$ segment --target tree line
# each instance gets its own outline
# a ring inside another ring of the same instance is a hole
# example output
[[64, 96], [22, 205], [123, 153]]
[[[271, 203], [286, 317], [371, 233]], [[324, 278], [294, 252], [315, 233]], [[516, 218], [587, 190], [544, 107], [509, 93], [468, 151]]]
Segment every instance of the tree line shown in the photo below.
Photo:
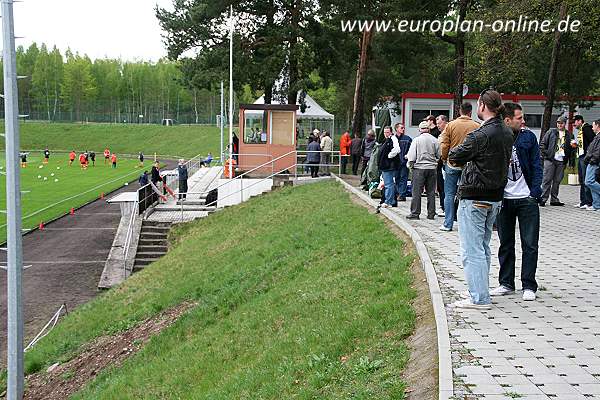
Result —
[[16, 49], [18, 80], [19, 112], [31, 120], [108, 122], [119, 123], [161, 123], [163, 119], [173, 119], [181, 123], [215, 123], [220, 110], [220, 93], [187, 85], [185, 77], [177, 63], [163, 58], [157, 62], [129, 61], [108, 58], [92, 60], [87, 56], [67, 50], [63, 55], [55, 46], [50, 50], [46, 44], [33, 43], [27, 49], [21, 46]]
[[[235, 14], [234, 51], [234, 82], [236, 93], [250, 93], [255, 97], [264, 94], [266, 103], [276, 99], [285, 103], [293, 103], [299, 90], [306, 91], [354, 132], [362, 133], [372, 106], [387, 96], [392, 99], [403, 92], [453, 92], [456, 106], [462, 101], [463, 85], [467, 84], [472, 94], [491, 87], [506, 93], [543, 94], [548, 97], [547, 112], [562, 103], [573, 109], [579, 105], [589, 106], [585, 96], [598, 94], [600, 75], [600, 2], [593, 0], [289, 0], [173, 0], [173, 11], [157, 7], [156, 14], [166, 35], [169, 59], [179, 61], [184, 78], [194, 87], [211, 90], [222, 78], [227, 82], [229, 42], [228, 23], [230, 6]], [[557, 21], [565, 16], [582, 21], [578, 32], [555, 33], [494, 31], [441, 33], [437, 32], [343, 32], [340, 25], [346, 20], [452, 20], [479, 19], [487, 23], [499, 19], [518, 19], [520, 15], [533, 19]]]

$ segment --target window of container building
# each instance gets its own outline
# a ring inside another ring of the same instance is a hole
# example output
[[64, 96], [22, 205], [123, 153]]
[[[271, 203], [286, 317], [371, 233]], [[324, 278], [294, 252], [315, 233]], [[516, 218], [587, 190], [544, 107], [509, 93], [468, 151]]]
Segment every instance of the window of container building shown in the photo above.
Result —
[[444, 115], [449, 116], [450, 114], [450, 110], [426, 109], [412, 109], [411, 114], [411, 121], [410, 125], [413, 127], [417, 127], [427, 116], [432, 115], [436, 116], [440, 115]]

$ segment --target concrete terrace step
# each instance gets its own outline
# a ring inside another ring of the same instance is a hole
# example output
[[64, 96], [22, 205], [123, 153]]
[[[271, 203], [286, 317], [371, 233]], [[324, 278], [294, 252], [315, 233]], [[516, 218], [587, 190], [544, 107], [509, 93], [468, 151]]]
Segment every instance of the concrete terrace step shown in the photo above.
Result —
[[167, 245], [167, 240], [165, 239], [140, 239], [138, 243], [139, 247], [148, 246], [162, 246], [166, 247]]
[[170, 229], [170, 227], [156, 226], [147, 226], [143, 225], [141, 231], [143, 233], [152, 233], [150, 232], [157, 233], [168, 233]]
[[167, 253], [168, 247], [165, 245], [144, 245], [140, 244], [138, 247], [138, 254], [143, 254], [149, 252], [160, 252], [163, 254]]
[[142, 232], [140, 236], [140, 239], [147, 239], [162, 240], [166, 240], [167, 236], [167, 233], [163, 232]]
[[167, 252], [157, 251], [138, 251], [137, 255], [136, 256], [136, 261], [139, 259], [154, 259], [162, 257]]
[[143, 226], [146, 227], [160, 227], [169, 228], [171, 224], [167, 222], [152, 221], [148, 220], [144, 220], [143, 222]]
[[[200, 205], [191, 206], [184, 204], [183, 210], [184, 212], [189, 211], [204, 211], [211, 212], [217, 208], [213, 206], [208, 206], [208, 207]], [[163, 205], [156, 207], [154, 212], [162, 212], [177, 211], [181, 211], [181, 206], [173, 205]]]

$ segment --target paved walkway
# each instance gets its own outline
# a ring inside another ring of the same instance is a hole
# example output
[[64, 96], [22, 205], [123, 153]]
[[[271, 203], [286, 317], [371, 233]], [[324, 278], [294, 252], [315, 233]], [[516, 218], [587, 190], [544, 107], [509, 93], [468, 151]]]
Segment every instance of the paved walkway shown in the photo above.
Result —
[[[547, 207], [541, 209], [540, 253], [537, 276], [539, 285], [538, 298], [536, 302], [523, 302], [519, 291], [513, 295], [493, 299], [493, 307], [490, 311], [446, 309], [450, 336], [456, 399], [505, 399], [510, 398], [533, 399], [600, 399], [600, 298], [598, 294], [600, 281], [600, 214], [571, 207], [578, 199], [578, 187], [562, 186], [560, 198], [568, 205], [564, 207]], [[422, 214], [422, 220], [410, 222], [425, 242], [435, 267], [445, 304], [449, 304], [460, 298], [460, 294], [467, 289], [460, 261], [458, 231], [444, 232], [437, 230], [442, 223], [442, 217], [430, 222]], [[496, 287], [499, 267], [497, 257], [493, 257], [490, 286]], [[408, 214], [409, 201], [394, 211], [403, 216]], [[492, 241], [492, 253], [497, 254], [499, 242], [495, 232]], [[518, 250], [517, 275], [520, 276], [520, 254]]]

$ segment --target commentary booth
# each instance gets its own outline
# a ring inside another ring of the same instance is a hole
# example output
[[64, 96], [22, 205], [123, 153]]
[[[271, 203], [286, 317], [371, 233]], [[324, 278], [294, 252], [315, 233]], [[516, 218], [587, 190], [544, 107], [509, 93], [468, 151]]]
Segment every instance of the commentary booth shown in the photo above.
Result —
[[243, 173], [275, 159], [275, 161], [252, 172], [252, 176], [267, 176], [273, 173], [288, 169], [291, 173], [296, 162], [296, 153], [285, 155], [296, 150], [296, 117], [297, 105], [268, 104], [240, 104], [239, 128], [240, 132], [238, 168]]

